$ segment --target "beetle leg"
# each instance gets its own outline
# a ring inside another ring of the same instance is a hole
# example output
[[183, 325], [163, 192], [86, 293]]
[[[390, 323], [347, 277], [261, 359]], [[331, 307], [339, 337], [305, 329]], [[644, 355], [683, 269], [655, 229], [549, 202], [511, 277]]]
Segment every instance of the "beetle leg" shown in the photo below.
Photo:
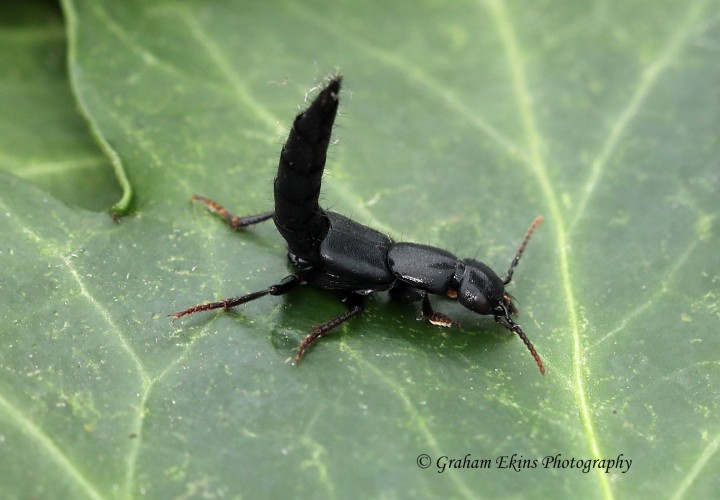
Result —
[[298, 362], [309, 347], [324, 336], [331, 330], [353, 317], [361, 313], [364, 309], [364, 301], [362, 296], [354, 293], [349, 293], [343, 300], [348, 307], [348, 311], [341, 315], [321, 325], [314, 326], [311, 333], [305, 337], [299, 345], [296, 353], [293, 357], [294, 361]]
[[219, 204], [203, 196], [197, 195], [193, 195], [190, 201], [199, 201], [206, 205], [211, 212], [216, 214], [226, 220], [233, 230], [237, 230], [269, 219], [273, 217], [274, 212], [269, 212], [241, 217], [232, 215], [229, 211]]
[[460, 322], [454, 320], [441, 313], [433, 311], [427, 293], [425, 293], [422, 302], [422, 310], [423, 318], [430, 322], [433, 325], [445, 327], [450, 327], [454, 325], [461, 328]]
[[279, 283], [271, 286], [266, 289], [241, 296], [232, 297], [213, 302], [198, 305], [176, 313], [172, 314], [173, 319], [177, 319], [184, 316], [198, 312], [216, 309], [228, 309], [257, 299], [266, 295], [282, 295], [288, 292], [297, 286], [303, 283], [304, 279], [300, 272], [286, 277]]

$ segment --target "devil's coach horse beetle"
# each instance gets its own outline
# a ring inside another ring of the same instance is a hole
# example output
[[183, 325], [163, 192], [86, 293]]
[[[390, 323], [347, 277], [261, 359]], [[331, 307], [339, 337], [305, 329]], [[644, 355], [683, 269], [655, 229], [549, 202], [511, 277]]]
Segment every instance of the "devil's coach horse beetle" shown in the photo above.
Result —
[[460, 259], [445, 250], [416, 243], [394, 242], [390, 237], [339, 214], [320, 208], [318, 200], [330, 137], [337, 110], [342, 77], [337, 74], [320, 92], [308, 108], [297, 116], [281, 153], [277, 176], [274, 182], [275, 211], [243, 217], [234, 216], [219, 204], [196, 194], [191, 200], [202, 202], [213, 212], [222, 217], [236, 230], [273, 218], [275, 225], [288, 244], [288, 259], [298, 270], [276, 284], [257, 292], [198, 305], [172, 315], [175, 319], [197, 312], [220, 308], [228, 309], [268, 295], [284, 295], [299, 285], [306, 284], [320, 288], [339, 291], [348, 311], [336, 318], [313, 328], [311, 332], [299, 345], [294, 358], [297, 362], [310, 346], [334, 328], [364, 310], [364, 296], [388, 289], [392, 298], [408, 303], [422, 301], [422, 317], [435, 325], [448, 327], [458, 323], [432, 309], [428, 294], [446, 295], [477, 314], [491, 315], [506, 328], [519, 336], [530, 351], [543, 375], [545, 368], [533, 345], [521, 328], [511, 317], [518, 313], [511, 296], [505, 290], [532, 234], [543, 218], [539, 215], [531, 225], [507, 272], [501, 278], [485, 264], [473, 259]]

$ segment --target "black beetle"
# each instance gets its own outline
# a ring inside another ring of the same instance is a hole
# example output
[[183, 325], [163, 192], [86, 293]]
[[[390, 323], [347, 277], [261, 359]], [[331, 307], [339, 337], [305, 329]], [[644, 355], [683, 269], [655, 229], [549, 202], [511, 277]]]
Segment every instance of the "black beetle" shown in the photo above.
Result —
[[349, 311], [317, 327], [299, 344], [294, 360], [298, 361], [308, 348], [334, 328], [363, 311], [364, 296], [388, 289], [392, 298], [408, 303], [422, 301], [422, 317], [435, 325], [447, 327], [459, 323], [432, 309], [428, 294], [446, 295], [477, 314], [491, 315], [506, 328], [519, 336], [530, 351], [543, 375], [545, 368], [533, 345], [511, 316], [518, 314], [512, 297], [505, 289], [533, 232], [543, 217], [537, 217], [530, 227], [508, 270], [502, 278], [486, 265], [474, 259], [459, 259], [448, 251], [416, 243], [395, 242], [388, 236], [337, 213], [322, 209], [318, 202], [327, 151], [337, 110], [342, 77], [338, 75], [332, 78], [307, 109], [296, 117], [288, 138], [281, 152], [277, 176], [274, 182], [275, 211], [243, 217], [235, 217], [220, 205], [202, 196], [195, 195], [191, 200], [203, 202], [212, 212], [222, 216], [235, 231], [271, 218], [289, 246], [288, 259], [298, 270], [280, 282], [261, 291], [195, 306], [172, 315], [175, 319], [197, 312], [220, 308], [228, 309], [268, 295], [284, 295], [297, 286], [306, 284], [320, 288], [339, 291]]

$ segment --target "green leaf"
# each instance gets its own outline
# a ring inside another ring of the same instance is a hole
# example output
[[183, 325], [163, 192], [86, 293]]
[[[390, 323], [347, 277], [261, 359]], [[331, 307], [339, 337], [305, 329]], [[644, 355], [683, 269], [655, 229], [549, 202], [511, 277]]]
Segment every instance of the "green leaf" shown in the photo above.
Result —
[[[376, 6], [354, 2], [165, 2], [65, 0], [73, 91], [105, 151], [114, 151], [135, 191], [134, 212], [116, 225], [108, 216], [68, 207], [27, 183], [4, 173], [0, 181], [0, 292], [3, 342], [0, 370], [0, 480], [5, 497], [355, 497], [716, 497], [720, 459], [718, 300], [718, 99], [720, 33], [717, 1], [644, 3], [422, 2]], [[368, 311], [316, 345], [298, 367], [284, 362], [311, 327], [345, 310], [330, 292], [304, 288], [280, 298], [264, 298], [234, 311], [200, 314], [172, 322], [167, 315], [199, 302], [261, 289], [289, 274], [284, 243], [269, 223], [238, 233], [187, 200], [201, 193], [244, 215], [272, 209], [271, 184], [282, 140], [307, 94], [337, 65], [345, 76], [340, 115], [323, 188], [323, 204], [401, 239], [431, 243], [505, 271], [532, 217], [542, 212], [547, 219], [531, 242], [510, 288], [522, 311], [519, 320], [545, 361], [548, 376], [542, 378], [523, 344], [489, 319], [476, 317], [437, 296], [435, 308], [463, 322], [464, 329], [441, 330], [416, 320], [417, 308], [390, 303], [383, 294], [368, 299]], [[544, 456], [566, 459], [631, 459], [631, 469], [544, 468]], [[461, 460], [489, 459], [490, 470], [438, 468], [443, 456]], [[499, 468], [499, 456], [527, 459], [520, 471]], [[421, 453], [431, 457], [427, 470], [416, 465]]]
[[107, 160], [88, 133], [88, 126], [78, 114], [67, 78], [65, 33], [59, 7], [35, 2], [7, 2], [0, 7], [0, 99], [0, 168], [32, 181], [69, 205], [101, 211], [121, 199], [120, 189]]

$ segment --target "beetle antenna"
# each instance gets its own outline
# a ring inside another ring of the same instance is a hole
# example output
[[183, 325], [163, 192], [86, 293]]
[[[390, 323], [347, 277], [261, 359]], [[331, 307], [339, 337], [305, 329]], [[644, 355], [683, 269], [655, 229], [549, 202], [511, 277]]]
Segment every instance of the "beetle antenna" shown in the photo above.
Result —
[[543, 363], [533, 344], [532, 343], [519, 325], [514, 322], [511, 317], [509, 311], [505, 310], [505, 316], [497, 316], [502, 324], [509, 330], [517, 334], [526, 346], [535, 360], [538, 367], [542, 375], [545, 376], [545, 368]]
[[502, 279], [503, 282], [506, 286], [511, 280], [515, 269], [519, 263], [521, 257], [532, 235], [536, 229], [539, 224], [543, 222], [544, 218], [541, 214], [534, 219], [534, 220], [527, 231], [523, 241], [520, 246], [506, 274]]

